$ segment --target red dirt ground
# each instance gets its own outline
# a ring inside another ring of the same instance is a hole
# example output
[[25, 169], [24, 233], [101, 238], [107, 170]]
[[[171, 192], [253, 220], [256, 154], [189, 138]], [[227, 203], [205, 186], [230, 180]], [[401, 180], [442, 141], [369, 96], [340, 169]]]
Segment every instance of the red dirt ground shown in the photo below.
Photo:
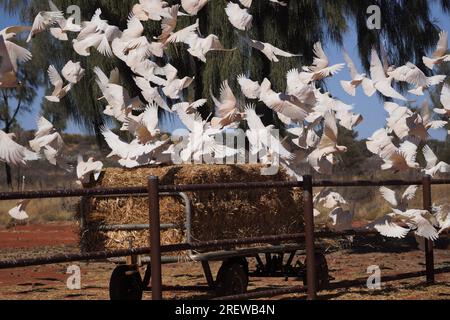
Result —
[[[72, 264], [63, 264], [7, 270], [0, 270], [0, 299], [13, 300], [36, 299], [52, 299], [85, 300], [108, 299], [108, 288], [109, 278], [114, 268], [112, 263], [104, 262], [102, 263], [78, 263], [82, 272], [82, 290], [72, 291], [67, 289], [66, 284], [68, 277], [65, 270]], [[424, 257], [422, 252], [412, 248], [380, 249], [372, 245], [344, 250], [335, 250], [327, 254], [330, 273], [337, 281], [358, 279], [367, 277], [366, 269], [370, 265], [379, 265], [384, 275], [424, 270]], [[0, 260], [48, 255], [53, 254], [78, 252], [76, 228], [71, 223], [26, 226], [0, 231]], [[321, 292], [319, 298], [340, 300], [355, 299], [391, 299], [411, 300], [420, 299], [450, 299], [450, 273], [436, 276], [436, 285], [429, 286], [424, 284], [424, 278], [404, 280], [383, 284], [382, 290], [372, 291], [364, 287], [358, 287]], [[168, 265], [163, 267], [164, 284], [168, 286], [205, 286], [205, 281], [200, 264], [192, 263], [188, 264]], [[252, 278], [248, 290], [271, 289], [302, 284], [296, 279], [268, 279]], [[165, 292], [164, 297], [168, 299], [193, 299], [210, 298], [211, 294], [180, 290], [180, 291]], [[436, 253], [436, 268], [450, 267], [450, 250], [438, 249]], [[305, 299], [303, 294], [280, 297], [275, 299]], [[212, 263], [212, 270], [215, 275], [221, 264]], [[143, 298], [151, 298], [147, 292]]]
[[28, 226], [18, 226], [11, 229], [0, 229], [0, 249], [15, 249], [36, 248], [48, 246], [53, 246], [56, 242], [59, 245], [76, 245], [78, 241], [78, 236], [75, 227], [72, 223], [59, 223], [55, 224], [36, 225]]

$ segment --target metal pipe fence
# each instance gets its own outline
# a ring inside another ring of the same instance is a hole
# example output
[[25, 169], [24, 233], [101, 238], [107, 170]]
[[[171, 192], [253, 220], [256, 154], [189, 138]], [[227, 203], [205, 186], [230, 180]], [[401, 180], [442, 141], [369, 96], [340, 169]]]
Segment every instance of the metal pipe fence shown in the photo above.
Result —
[[[3, 269], [78, 261], [98, 260], [136, 255], [151, 254], [151, 265], [152, 297], [155, 301], [163, 298], [162, 267], [161, 254], [169, 252], [195, 250], [216, 249], [233, 246], [256, 244], [277, 244], [281, 242], [305, 240], [307, 264], [307, 276], [308, 285], [306, 289], [308, 298], [312, 300], [317, 298], [316, 268], [315, 261], [315, 238], [359, 234], [374, 234], [374, 232], [358, 231], [335, 233], [314, 233], [313, 196], [313, 188], [324, 187], [368, 187], [423, 185], [423, 204], [425, 210], [430, 210], [432, 201], [431, 185], [450, 185], [450, 179], [444, 180], [433, 180], [427, 175], [422, 180], [412, 181], [393, 180], [381, 181], [360, 180], [350, 181], [323, 181], [313, 182], [312, 176], [305, 176], [302, 182], [264, 182], [224, 183], [193, 185], [160, 185], [157, 177], [149, 177], [148, 186], [127, 188], [108, 188], [15, 192], [0, 192], [0, 201], [30, 199], [82, 197], [127, 196], [148, 194], [149, 204], [149, 225], [150, 231], [149, 248], [143, 248], [62, 255], [29, 259], [16, 259], [0, 261], [0, 269]], [[304, 192], [304, 210], [305, 232], [293, 235], [281, 235], [255, 238], [219, 240], [204, 242], [169, 245], [162, 245], [160, 236], [161, 226], [159, 207], [160, 194], [169, 193], [211, 191], [249, 189], [302, 188]], [[426, 275], [428, 283], [433, 283], [435, 274], [433, 244], [430, 240], [426, 242], [425, 259], [426, 271], [414, 274], [418, 276]], [[240, 295], [232, 297], [246, 299], [268, 296], [304, 291], [304, 287], [295, 287], [277, 290], [263, 291], [253, 294]]]

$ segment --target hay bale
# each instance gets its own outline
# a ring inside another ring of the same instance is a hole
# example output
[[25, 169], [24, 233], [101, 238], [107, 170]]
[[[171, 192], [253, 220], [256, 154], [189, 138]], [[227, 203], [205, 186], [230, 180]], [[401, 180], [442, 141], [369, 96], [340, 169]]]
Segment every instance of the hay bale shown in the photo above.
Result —
[[[250, 189], [252, 190], [208, 191], [189, 193], [193, 208], [192, 234], [195, 241], [201, 241], [247, 237], [253, 237], [301, 232], [303, 228], [303, 211], [302, 194], [300, 190], [278, 189]], [[106, 169], [97, 187], [128, 187], [145, 185], [149, 176], [159, 176], [161, 185], [174, 185], [243, 182], [288, 181], [289, 177], [282, 170], [275, 176], [261, 176], [261, 165], [190, 165], [188, 166], [173, 166], [153, 168], [142, 168], [130, 170], [115, 168]], [[148, 204], [146, 198], [101, 199], [89, 200], [87, 220], [89, 225], [128, 224], [148, 224]], [[81, 235], [81, 246], [86, 251], [128, 248], [130, 238], [134, 247], [148, 246], [149, 232], [99, 232], [86, 232]], [[185, 221], [184, 207], [179, 199], [164, 197], [161, 200], [161, 223], [173, 223], [183, 225]], [[181, 243], [185, 241], [185, 233], [178, 230], [162, 231], [162, 244]]]

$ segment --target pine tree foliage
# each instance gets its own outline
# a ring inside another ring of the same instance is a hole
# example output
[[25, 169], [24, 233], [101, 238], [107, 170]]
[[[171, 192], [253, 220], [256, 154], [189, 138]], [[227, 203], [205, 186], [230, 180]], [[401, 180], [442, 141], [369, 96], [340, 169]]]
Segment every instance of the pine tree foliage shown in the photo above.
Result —
[[[240, 38], [240, 34], [229, 23], [224, 10], [228, 0], [213, 0], [199, 13], [198, 17], [180, 17], [178, 28], [182, 28], [194, 23], [199, 18], [202, 35], [216, 34], [226, 48], [237, 48], [230, 52], [212, 52], [208, 54], [206, 64], [192, 57], [184, 49], [184, 44], [171, 45], [167, 51], [165, 59], [156, 59], [160, 65], [169, 62], [179, 69], [179, 76], [195, 76], [195, 82], [186, 93], [185, 100], [191, 100], [209, 97], [210, 88], [217, 96], [221, 82], [227, 79], [238, 96], [236, 76], [242, 72], [256, 80], [261, 80], [265, 77], [270, 78], [275, 91], [285, 90], [285, 75], [289, 69], [311, 64], [313, 57], [312, 46], [317, 41], [342, 45], [344, 35], [351, 27], [356, 29], [358, 51], [364, 67], [368, 70], [370, 66], [369, 59], [371, 47], [383, 45], [387, 50], [391, 65], [401, 65], [409, 60], [421, 66], [421, 57], [436, 44], [439, 30], [432, 19], [431, 9], [432, 5], [439, 5], [445, 13], [450, 13], [450, 0], [395, 0], [338, 0], [334, 1], [314, 0], [290, 0], [286, 8], [267, 1], [259, 0], [253, 2], [250, 12], [254, 17], [253, 26], [249, 33], [251, 38], [270, 43], [282, 49], [303, 56], [296, 58], [281, 58], [279, 63], [271, 63], [259, 52], [248, 47]], [[103, 105], [97, 99], [100, 95], [92, 70], [94, 66], [99, 66], [106, 72], [117, 66], [121, 72], [123, 84], [134, 95], [140, 94], [132, 80], [132, 74], [124, 63], [114, 58], [106, 58], [93, 51], [90, 57], [80, 57], [72, 50], [71, 41], [60, 43], [54, 40], [47, 34], [41, 34], [32, 42], [33, 52], [44, 53], [34, 57], [33, 62], [44, 70], [52, 63], [59, 69], [69, 60], [81, 61], [87, 72], [84, 79], [58, 107], [57, 117], [68, 117], [87, 129], [97, 132], [106, 119], [102, 116]], [[52, 0], [62, 10], [71, 5], [78, 5], [81, 9], [83, 20], [89, 20], [97, 8], [102, 8], [102, 17], [123, 30], [126, 26], [127, 18], [137, 0]], [[35, 15], [42, 10], [48, 10], [47, 1], [37, 0], [0, 0], [0, 6], [10, 12], [19, 12], [23, 20], [31, 23]], [[367, 8], [372, 5], [377, 5], [381, 8], [382, 18], [382, 30], [369, 30], [366, 24], [368, 16]], [[144, 22], [148, 39], [160, 34], [160, 22]], [[207, 109], [203, 110], [204, 116], [208, 116], [214, 109], [210, 99]], [[266, 121], [274, 120], [270, 110], [260, 108], [266, 113]], [[55, 107], [46, 104], [43, 109], [50, 114]], [[180, 0], [167, 0], [170, 5], [178, 4]]]

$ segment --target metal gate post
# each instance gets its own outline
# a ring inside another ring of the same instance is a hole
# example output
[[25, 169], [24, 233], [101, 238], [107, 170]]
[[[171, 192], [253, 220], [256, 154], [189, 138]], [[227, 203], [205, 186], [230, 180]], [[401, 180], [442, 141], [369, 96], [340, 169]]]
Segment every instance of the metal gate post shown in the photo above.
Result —
[[151, 274], [152, 296], [152, 300], [162, 300], [162, 276], [161, 253], [160, 217], [159, 186], [159, 177], [151, 176], [148, 181], [149, 203], [150, 237], [151, 259]]
[[308, 300], [315, 300], [317, 297], [316, 268], [314, 230], [313, 195], [313, 189], [312, 176], [303, 176], [304, 194], [304, 209], [305, 231], [306, 252], [307, 266], [307, 294]]
[[[425, 247], [426, 269], [426, 279], [428, 284], [435, 284], [434, 256], [434, 242], [431, 240], [425, 239]], [[432, 201], [431, 178], [428, 174], [423, 177], [423, 208], [431, 213], [432, 211]]]

